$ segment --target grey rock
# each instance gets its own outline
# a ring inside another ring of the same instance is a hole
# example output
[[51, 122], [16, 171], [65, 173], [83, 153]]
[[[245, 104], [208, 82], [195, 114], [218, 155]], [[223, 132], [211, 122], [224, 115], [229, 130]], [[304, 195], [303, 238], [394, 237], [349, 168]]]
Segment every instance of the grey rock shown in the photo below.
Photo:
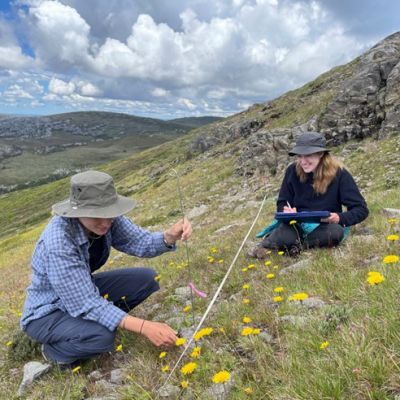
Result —
[[180, 392], [180, 388], [172, 385], [171, 384], [167, 384], [162, 387], [161, 388], [158, 393], [158, 394], [161, 398], [170, 399], [177, 399], [178, 397]]
[[400, 209], [390, 208], [384, 208], [382, 211], [386, 217], [387, 216], [389, 218], [396, 218], [400, 217]]
[[175, 295], [183, 299], [184, 300], [190, 299], [191, 297], [191, 289], [188, 287], [179, 287], [175, 289]]
[[302, 270], [308, 269], [311, 265], [311, 260], [309, 259], [304, 259], [306, 260], [302, 260], [290, 266], [284, 268], [278, 272], [278, 275], [285, 275], [289, 273], [296, 272]]
[[230, 399], [230, 393], [234, 384], [235, 379], [234, 378], [235, 373], [233, 372], [232, 371], [230, 378], [231, 379], [223, 384], [215, 384], [207, 389], [206, 391], [206, 395], [216, 400], [223, 400]]
[[124, 383], [125, 379], [125, 374], [123, 370], [121, 369], [115, 369], [111, 371], [110, 376], [110, 381], [112, 384], [121, 385]]
[[262, 341], [268, 344], [270, 344], [274, 343], [274, 339], [273, 336], [266, 331], [262, 331], [258, 336]]
[[194, 208], [187, 213], [187, 218], [189, 219], [193, 219], [202, 215], [208, 211], [208, 206], [204, 204]]
[[21, 396], [25, 393], [29, 386], [36, 380], [51, 370], [51, 364], [43, 364], [39, 362], [35, 361], [31, 361], [24, 365], [23, 377], [22, 381], [18, 390], [18, 395]]
[[307, 318], [303, 316], [287, 315], [285, 315], [281, 317], [280, 316], [279, 320], [284, 323], [288, 323], [297, 326], [305, 326], [307, 322]]
[[88, 376], [88, 379], [92, 381], [97, 381], [102, 379], [102, 373], [98, 370], [94, 370], [96, 371], [92, 371]]

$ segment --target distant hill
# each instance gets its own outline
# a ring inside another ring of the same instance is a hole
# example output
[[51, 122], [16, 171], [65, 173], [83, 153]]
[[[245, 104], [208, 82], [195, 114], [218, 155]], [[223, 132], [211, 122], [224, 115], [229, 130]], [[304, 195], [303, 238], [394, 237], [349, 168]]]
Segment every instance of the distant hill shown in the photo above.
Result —
[[69, 174], [81, 168], [85, 168], [115, 160], [186, 134], [189, 130], [220, 119], [213, 117], [193, 117], [167, 121], [151, 118], [147, 118], [118, 113], [102, 112], [77, 112], [44, 116], [14, 116], [0, 115], [0, 168], [2, 172], [0, 178], [0, 193], [49, 181]]

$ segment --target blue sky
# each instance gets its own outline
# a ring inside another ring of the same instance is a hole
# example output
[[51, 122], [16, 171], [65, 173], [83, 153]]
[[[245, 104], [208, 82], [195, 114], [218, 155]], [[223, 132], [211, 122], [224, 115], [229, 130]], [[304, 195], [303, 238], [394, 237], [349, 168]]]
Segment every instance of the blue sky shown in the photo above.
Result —
[[188, 116], [211, 115], [226, 116], [240, 111], [255, 103], [270, 100], [313, 79], [334, 66], [348, 62], [390, 34], [400, 30], [400, 2], [396, 0], [177, 0], [172, 1], [158, 0], [1, 0], [0, 5], [0, 113], [40, 115], [83, 110], [105, 110], [166, 119]]

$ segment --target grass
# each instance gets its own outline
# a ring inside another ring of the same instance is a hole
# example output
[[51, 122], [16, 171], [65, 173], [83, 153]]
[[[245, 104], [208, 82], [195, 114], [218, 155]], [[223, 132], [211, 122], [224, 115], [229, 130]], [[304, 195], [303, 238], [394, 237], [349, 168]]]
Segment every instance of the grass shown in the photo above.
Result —
[[[255, 267], [242, 271], [254, 261], [241, 254], [214, 307], [204, 325], [213, 328], [213, 333], [200, 341], [201, 352], [196, 371], [186, 378], [180, 373], [181, 364], [169, 382], [178, 387], [183, 379], [189, 380], [189, 389], [180, 389], [180, 398], [185, 398], [189, 391], [194, 399], [215, 399], [208, 391], [213, 385], [211, 377], [223, 368], [233, 373], [234, 382], [229, 395], [229, 399], [395, 399], [400, 393], [400, 378], [399, 265], [385, 265], [382, 261], [386, 254], [398, 254], [398, 242], [389, 242], [386, 238], [388, 234], [400, 231], [400, 221], [391, 226], [381, 212], [383, 207], [400, 208], [400, 188], [394, 179], [397, 162], [394, 151], [399, 146], [399, 137], [393, 136], [378, 142], [366, 141], [345, 160], [367, 198], [371, 214], [366, 222], [354, 228], [351, 237], [338, 249], [309, 251], [301, 255], [301, 259], [309, 259], [310, 268], [285, 275], [277, 273], [295, 261], [276, 254], [270, 256], [271, 266], [256, 260]], [[189, 136], [102, 167], [114, 176], [119, 190], [125, 191], [137, 201], [138, 205], [130, 214], [135, 222], [155, 230], [168, 226], [180, 216], [180, 208], [175, 179], [170, 173], [172, 167], [179, 172], [186, 211], [202, 204], [208, 205], [207, 213], [193, 220], [194, 232], [189, 244], [190, 272], [195, 285], [209, 294], [208, 300], [195, 298], [194, 309], [196, 317], [201, 316], [229, 266], [258, 209], [246, 207], [247, 201], [261, 199], [263, 192], [256, 181], [243, 179], [233, 174], [235, 159], [225, 159], [222, 154], [212, 159], [202, 157], [186, 160], [185, 156], [190, 145]], [[25, 290], [30, 278], [29, 260], [34, 245], [49, 215], [49, 205], [67, 196], [67, 184], [65, 180], [1, 197], [2, 223], [6, 230], [0, 243], [2, 279], [0, 283], [0, 341], [2, 348], [0, 374], [0, 385], [4, 398], [14, 399], [20, 381], [22, 364], [8, 359], [6, 345], [17, 327]], [[144, 339], [128, 332], [118, 332], [117, 344], [123, 344], [123, 351], [109, 358], [90, 362], [78, 373], [54, 371], [41, 379], [28, 393], [29, 399], [79, 399], [108, 393], [107, 389], [89, 379], [88, 374], [98, 368], [106, 378], [111, 368], [122, 368], [126, 374], [126, 382], [115, 389], [121, 399], [155, 399], [167, 375], [160, 370], [166, 364], [172, 367], [181, 353], [181, 348], [170, 349], [165, 359], [158, 359], [159, 351]], [[135, 315], [155, 319], [162, 315], [179, 316], [183, 322], [173, 327], [180, 329], [192, 326], [192, 315], [183, 312], [184, 303], [173, 295], [176, 287], [186, 286], [188, 279], [185, 248], [181, 245], [177, 252], [150, 260], [140, 260], [113, 252], [106, 268], [139, 265], [153, 266], [160, 273], [162, 290], [136, 309]], [[325, 307], [314, 310], [287, 300], [290, 294], [304, 292], [325, 302]], [[259, 335], [241, 336], [244, 315], [253, 319], [249, 325], [271, 335], [272, 341], [264, 341]], [[271, 219], [275, 199], [271, 194], [251, 237]], [[386, 281], [373, 287], [366, 282], [369, 270], [381, 271]], [[293, 325], [282, 320], [285, 315], [305, 318], [306, 323]], [[276, 286], [282, 286], [284, 300], [279, 303], [272, 302]], [[220, 227], [234, 225], [221, 234], [215, 233]], [[277, 176], [270, 182], [278, 188], [281, 176]], [[365, 227], [371, 232], [368, 236], [360, 235]], [[275, 279], [266, 279], [266, 273], [275, 273]], [[328, 347], [320, 350], [320, 343], [329, 341]], [[191, 361], [190, 355], [184, 357], [182, 364]], [[245, 394], [245, 388], [252, 388], [252, 395]], [[244, 200], [232, 196], [242, 192]], [[243, 304], [244, 297], [250, 299], [250, 305]], [[155, 304], [159, 304], [157, 312], [151, 310]], [[215, 259], [212, 263], [207, 260], [209, 255]], [[242, 289], [245, 282], [250, 289]]]

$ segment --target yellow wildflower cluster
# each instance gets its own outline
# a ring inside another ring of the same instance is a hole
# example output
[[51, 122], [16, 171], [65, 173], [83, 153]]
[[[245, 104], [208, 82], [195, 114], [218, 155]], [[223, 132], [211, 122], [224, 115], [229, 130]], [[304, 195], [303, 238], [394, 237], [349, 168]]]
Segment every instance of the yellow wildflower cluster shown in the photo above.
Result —
[[299, 292], [294, 294], [287, 299], [290, 301], [302, 301], [306, 300], [309, 296], [308, 294], [303, 292]]
[[199, 341], [202, 337], [207, 336], [208, 336], [213, 332], [213, 328], [209, 327], [210, 328], [204, 328], [200, 330], [196, 333], [194, 337], [195, 341]]
[[188, 375], [193, 373], [197, 367], [197, 364], [194, 362], [190, 362], [181, 367], [181, 373], [184, 375]]
[[371, 285], [376, 285], [384, 281], [385, 279], [383, 275], [379, 272], [375, 271], [369, 271], [368, 273], [367, 282]]
[[230, 374], [228, 371], [224, 370], [217, 372], [213, 377], [212, 379], [215, 384], [223, 383], [227, 382], [230, 378]]
[[388, 255], [384, 257], [383, 262], [383, 263], [388, 264], [395, 263], [399, 261], [399, 257], [396, 255]]

